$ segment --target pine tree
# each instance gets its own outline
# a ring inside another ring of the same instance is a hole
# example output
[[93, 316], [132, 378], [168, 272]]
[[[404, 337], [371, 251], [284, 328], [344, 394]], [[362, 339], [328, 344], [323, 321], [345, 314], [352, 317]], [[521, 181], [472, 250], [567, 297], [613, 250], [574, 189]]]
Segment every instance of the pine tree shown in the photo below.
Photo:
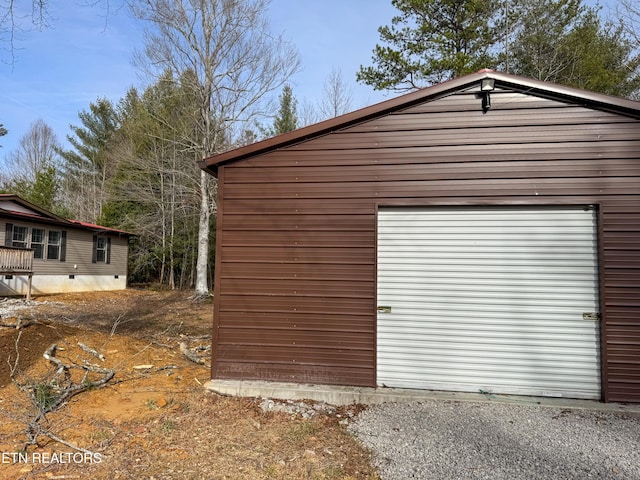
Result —
[[280, 107], [277, 115], [274, 121], [274, 134], [281, 134], [297, 129], [297, 101], [293, 94], [292, 89], [290, 85], [284, 85], [282, 93], [279, 97], [280, 101]]
[[108, 181], [109, 176], [115, 165], [110, 160], [108, 154], [109, 143], [119, 126], [119, 119], [116, 109], [110, 101], [101, 97], [95, 102], [90, 104], [89, 111], [83, 111], [77, 114], [83, 126], [70, 126], [73, 134], [66, 137], [74, 149], [58, 151], [63, 159], [63, 165], [67, 202], [77, 219], [97, 223], [102, 213], [102, 206], [106, 199], [105, 187]]
[[501, 1], [491, 0], [392, 0], [392, 4], [401, 12], [398, 16], [393, 17], [391, 26], [383, 26], [378, 29], [381, 41], [388, 45], [376, 45], [373, 56], [374, 66], [367, 67], [361, 66], [357, 76], [358, 81], [373, 86], [375, 90], [388, 90], [405, 91], [420, 88], [482, 69], [494, 67], [497, 62], [494, 52], [496, 45], [504, 34]]
[[513, 7], [518, 11], [518, 22], [514, 24], [510, 42], [510, 58], [507, 64], [511, 73], [613, 95], [629, 97], [636, 94], [640, 86], [640, 56], [634, 52], [633, 42], [628, 38], [623, 26], [604, 23], [599, 16], [599, 9], [583, 7], [581, 0], [514, 0]]

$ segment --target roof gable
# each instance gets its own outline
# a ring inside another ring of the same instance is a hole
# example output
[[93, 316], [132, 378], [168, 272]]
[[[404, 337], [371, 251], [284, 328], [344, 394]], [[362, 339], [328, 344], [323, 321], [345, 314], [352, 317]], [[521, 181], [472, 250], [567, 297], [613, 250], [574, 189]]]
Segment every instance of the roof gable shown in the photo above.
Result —
[[[334, 118], [249, 145], [206, 158], [201, 163], [201, 167], [216, 176], [218, 167], [225, 164], [260, 155], [318, 137], [337, 130], [384, 116], [390, 113], [466, 91], [480, 93], [480, 85], [483, 79], [494, 79], [496, 89], [511, 89], [528, 95], [545, 98], [596, 110], [600, 110], [633, 118], [640, 119], [640, 102], [610, 96], [513, 75], [501, 73], [490, 70], [481, 71], [419, 90]], [[482, 108], [479, 100], [478, 109]]]
[[53, 221], [63, 223], [69, 223], [67, 220], [29, 202], [16, 195], [10, 194], [0, 194], [0, 213], [15, 216], [23, 216], [31, 220]]
[[125, 231], [84, 222], [75, 220], [69, 220], [54, 214], [13, 194], [0, 194], [0, 215], [32, 222], [40, 222], [60, 225], [64, 227], [73, 227], [96, 232], [111, 233], [115, 233], [121, 235], [134, 235]]

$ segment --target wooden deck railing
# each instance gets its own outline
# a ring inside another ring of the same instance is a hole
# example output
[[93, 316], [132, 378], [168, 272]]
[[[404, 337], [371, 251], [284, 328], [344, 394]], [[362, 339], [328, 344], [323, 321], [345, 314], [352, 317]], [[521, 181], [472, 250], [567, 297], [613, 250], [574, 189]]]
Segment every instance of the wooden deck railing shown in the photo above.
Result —
[[9, 247], [0, 246], [0, 273], [4, 274], [21, 273], [32, 273], [33, 271], [34, 250], [28, 249]]
[[0, 246], [0, 275], [28, 275], [28, 283], [27, 300], [30, 300], [31, 296], [31, 290], [33, 270], [34, 249], [29, 249]]

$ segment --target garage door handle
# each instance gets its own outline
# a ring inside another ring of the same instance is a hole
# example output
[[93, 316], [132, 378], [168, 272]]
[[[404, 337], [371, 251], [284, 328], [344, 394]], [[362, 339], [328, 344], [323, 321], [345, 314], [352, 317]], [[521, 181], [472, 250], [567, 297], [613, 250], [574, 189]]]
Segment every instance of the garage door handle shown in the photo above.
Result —
[[391, 306], [378, 306], [376, 310], [380, 313], [391, 313]]
[[599, 320], [601, 317], [599, 313], [597, 312], [584, 312], [583, 315], [582, 314], [584, 320]]

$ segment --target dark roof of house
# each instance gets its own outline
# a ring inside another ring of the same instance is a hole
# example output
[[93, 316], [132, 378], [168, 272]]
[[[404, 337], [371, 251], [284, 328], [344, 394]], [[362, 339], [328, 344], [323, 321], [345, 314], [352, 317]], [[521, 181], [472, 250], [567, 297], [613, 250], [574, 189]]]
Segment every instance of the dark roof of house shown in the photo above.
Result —
[[200, 167], [217, 176], [217, 169], [221, 165], [251, 157], [289, 146], [316, 137], [396, 111], [472, 88], [479, 88], [481, 81], [488, 78], [495, 80], [495, 88], [508, 88], [532, 95], [574, 104], [640, 119], [640, 102], [606, 95], [513, 75], [501, 73], [490, 70], [480, 70], [480, 71], [406, 94], [359, 110], [255, 143], [206, 158], [200, 163]]
[[[0, 206], [0, 215], [6, 217], [15, 218], [33, 222], [39, 222], [58, 225], [64, 227], [78, 228], [92, 231], [108, 233], [116, 233], [120, 235], [135, 235], [125, 231], [93, 224], [76, 220], [72, 220], [66, 219], [23, 199], [17, 195], [13, 194], [0, 194], [0, 201], [5, 200], [9, 202], [9, 205]], [[11, 208], [12, 203], [14, 205], [16, 209]]]

